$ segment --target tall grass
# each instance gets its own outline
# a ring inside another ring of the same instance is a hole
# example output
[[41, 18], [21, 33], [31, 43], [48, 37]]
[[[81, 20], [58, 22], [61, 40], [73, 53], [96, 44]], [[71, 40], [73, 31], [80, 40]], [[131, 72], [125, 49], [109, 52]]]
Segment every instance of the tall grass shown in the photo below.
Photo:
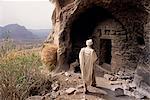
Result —
[[7, 53], [11, 51], [16, 49], [16, 45], [10, 40], [2, 40], [4, 41], [0, 41], [1, 42], [0, 45], [0, 57], [2, 57]]
[[51, 90], [51, 78], [41, 73], [40, 66], [42, 65], [38, 51], [30, 50], [19, 51], [19, 52], [15, 49], [13, 49], [11, 50], [2, 52], [6, 54], [1, 54], [0, 61], [0, 100], [24, 100], [28, 97], [34, 95], [43, 95]]

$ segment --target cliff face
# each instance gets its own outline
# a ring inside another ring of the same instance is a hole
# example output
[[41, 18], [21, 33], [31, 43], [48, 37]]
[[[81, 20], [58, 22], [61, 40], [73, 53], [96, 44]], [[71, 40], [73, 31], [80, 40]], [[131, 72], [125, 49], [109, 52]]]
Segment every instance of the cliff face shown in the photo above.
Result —
[[[52, 19], [54, 28], [53, 34], [50, 36], [49, 40], [50, 40], [59, 47], [58, 54], [58, 65], [60, 69], [68, 69], [67, 65], [78, 59], [78, 54], [80, 49], [84, 46], [85, 42], [88, 38], [92, 38], [95, 43], [94, 47], [96, 50], [99, 57], [99, 64], [106, 63], [111, 64], [112, 70], [115, 69], [114, 71], [123, 70], [129, 70], [134, 71], [137, 66], [139, 61], [145, 62], [149, 63], [148, 59], [149, 43], [149, 33], [150, 35], [149, 24], [150, 19], [149, 10], [149, 0], [106, 0], [66, 0], [62, 3], [61, 0], [55, 0], [56, 7], [53, 13]], [[143, 58], [143, 56], [147, 56]], [[109, 61], [106, 60], [109, 59]]]
[[146, 81], [147, 77], [150, 73], [145, 70], [150, 70], [150, 52], [149, 54], [150, 48], [150, 0], [64, 0], [62, 3], [61, 0], [55, 0], [56, 7], [53, 13], [52, 19], [54, 28], [53, 34], [49, 36], [48, 41], [52, 42], [58, 46], [57, 59], [57, 66], [59, 70], [65, 70], [69, 68], [69, 64], [75, 61], [78, 57], [79, 52], [81, 48], [85, 46], [85, 41], [91, 37], [94, 41], [94, 48], [99, 58], [98, 63], [101, 65], [105, 63], [110, 64], [113, 72], [116, 72], [120, 70], [124, 71], [126, 73], [130, 74], [135, 72], [135, 82], [140, 88], [144, 85], [139, 85], [141, 81], [136, 81], [140, 78], [143, 83], [141, 84], [146, 84], [148, 87], [150, 81]]

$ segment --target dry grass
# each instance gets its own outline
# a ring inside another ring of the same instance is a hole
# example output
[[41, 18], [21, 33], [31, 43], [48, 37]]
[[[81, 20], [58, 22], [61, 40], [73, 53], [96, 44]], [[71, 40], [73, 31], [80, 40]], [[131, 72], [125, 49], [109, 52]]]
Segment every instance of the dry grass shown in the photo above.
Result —
[[56, 64], [57, 58], [57, 46], [52, 44], [45, 44], [42, 50], [41, 55], [41, 60], [43, 64], [47, 66], [50, 71], [53, 70]]
[[42, 72], [41, 74], [40, 66], [42, 65], [40, 56], [39, 51], [37, 48], [36, 50], [34, 49], [29, 50], [17, 51], [16, 49], [12, 49], [14, 50], [4, 51], [6, 52], [5, 54], [1, 54], [2, 56], [0, 59], [0, 100], [24, 100], [28, 97], [34, 95], [43, 95], [51, 91], [51, 80], [50, 76], [45, 76]]

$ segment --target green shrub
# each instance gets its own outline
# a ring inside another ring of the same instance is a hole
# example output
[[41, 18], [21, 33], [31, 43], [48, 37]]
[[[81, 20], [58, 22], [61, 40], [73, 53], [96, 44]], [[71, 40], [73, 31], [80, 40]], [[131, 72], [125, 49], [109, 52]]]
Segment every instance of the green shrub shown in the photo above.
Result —
[[35, 52], [30, 52], [32, 53], [22, 54], [24, 55], [15, 56], [15, 58], [11, 59], [7, 56], [3, 57], [5, 58], [0, 59], [0, 99], [3, 100], [25, 100], [28, 96], [35, 95], [43, 95], [43, 93], [49, 92], [51, 89], [51, 78], [41, 73], [40, 69], [41, 63], [39, 54]]

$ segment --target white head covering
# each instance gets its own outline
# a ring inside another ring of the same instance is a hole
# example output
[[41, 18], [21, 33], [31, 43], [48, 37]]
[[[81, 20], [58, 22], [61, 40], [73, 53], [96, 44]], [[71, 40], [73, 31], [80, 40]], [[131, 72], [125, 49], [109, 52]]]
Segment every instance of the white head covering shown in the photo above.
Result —
[[93, 43], [92, 39], [90, 39], [86, 41], [86, 45], [89, 46], [93, 45]]

